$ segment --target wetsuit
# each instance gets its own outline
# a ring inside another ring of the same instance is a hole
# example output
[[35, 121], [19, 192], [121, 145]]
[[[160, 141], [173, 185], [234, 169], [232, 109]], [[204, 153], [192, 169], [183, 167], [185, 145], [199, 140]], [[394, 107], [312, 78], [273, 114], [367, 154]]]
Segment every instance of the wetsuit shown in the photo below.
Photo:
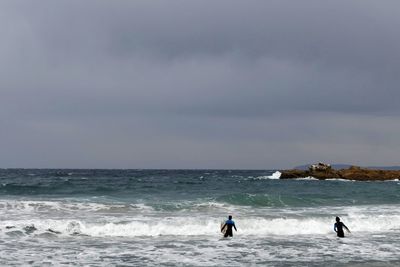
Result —
[[337, 233], [337, 236], [340, 237], [344, 237], [344, 234], [343, 227], [347, 228], [342, 222], [338, 222], [334, 224], [334, 229]]
[[227, 227], [227, 229], [225, 233], [224, 237], [228, 237], [228, 236], [232, 237], [233, 235], [232, 228], [234, 227], [236, 230], [235, 224], [233, 220], [227, 220], [224, 225], [223, 228]]

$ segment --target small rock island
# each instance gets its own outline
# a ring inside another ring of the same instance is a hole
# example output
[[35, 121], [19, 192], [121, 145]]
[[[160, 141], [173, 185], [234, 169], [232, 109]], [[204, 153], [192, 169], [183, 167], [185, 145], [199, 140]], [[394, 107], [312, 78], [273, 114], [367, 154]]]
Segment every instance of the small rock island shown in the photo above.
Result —
[[282, 170], [281, 173], [280, 179], [289, 179], [311, 177], [321, 180], [330, 179], [340, 179], [362, 181], [383, 181], [399, 179], [400, 177], [400, 170], [385, 170], [364, 168], [356, 166], [352, 166], [346, 169], [335, 170], [328, 164], [323, 163], [319, 163], [310, 166], [307, 170], [294, 169], [288, 170]]

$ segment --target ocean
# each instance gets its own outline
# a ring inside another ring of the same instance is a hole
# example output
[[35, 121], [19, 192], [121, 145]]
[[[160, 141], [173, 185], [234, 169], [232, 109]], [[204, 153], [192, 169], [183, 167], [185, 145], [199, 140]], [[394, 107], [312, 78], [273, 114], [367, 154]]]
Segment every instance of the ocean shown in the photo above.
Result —
[[[361, 266], [400, 266], [400, 181], [374, 182], [363, 182], [332, 180], [321, 181], [310, 179], [279, 180], [279, 173], [274, 170], [122, 170], [0, 169], [0, 266]], [[223, 238], [220, 232], [220, 223], [232, 214], [237, 230], [232, 238]], [[333, 230], [336, 215], [352, 230], [345, 238], [338, 238]]]

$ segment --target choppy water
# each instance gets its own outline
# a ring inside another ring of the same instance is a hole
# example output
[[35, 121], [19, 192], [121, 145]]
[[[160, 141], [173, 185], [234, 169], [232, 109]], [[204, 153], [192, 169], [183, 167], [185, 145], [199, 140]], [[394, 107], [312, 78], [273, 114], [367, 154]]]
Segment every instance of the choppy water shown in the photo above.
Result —
[[[274, 171], [157, 170], [18, 170], [0, 170], [0, 265], [14, 266], [27, 265], [44, 266], [48, 265], [123, 266], [238, 266], [249, 265], [282, 266], [398, 266], [400, 262], [400, 187], [399, 181], [379, 182], [358, 182], [272, 179]], [[224, 239], [219, 232], [219, 224], [230, 214], [234, 216], [238, 230], [232, 239]], [[352, 231], [345, 239], [338, 239], [333, 231], [334, 216], [340, 216], [342, 220]]]

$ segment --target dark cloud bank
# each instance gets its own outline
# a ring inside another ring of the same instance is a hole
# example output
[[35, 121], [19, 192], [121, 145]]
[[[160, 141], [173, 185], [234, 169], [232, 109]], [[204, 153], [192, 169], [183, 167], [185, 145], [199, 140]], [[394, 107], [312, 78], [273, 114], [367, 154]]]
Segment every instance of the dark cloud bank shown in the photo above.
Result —
[[399, 1], [110, 1], [13, 1], [0, 2], [0, 120], [1, 124], [0, 143], [2, 150], [0, 161], [1, 167], [151, 168], [282, 168], [319, 160], [367, 165], [397, 165], [400, 146], [399, 100], [400, 96], [400, 34]]

